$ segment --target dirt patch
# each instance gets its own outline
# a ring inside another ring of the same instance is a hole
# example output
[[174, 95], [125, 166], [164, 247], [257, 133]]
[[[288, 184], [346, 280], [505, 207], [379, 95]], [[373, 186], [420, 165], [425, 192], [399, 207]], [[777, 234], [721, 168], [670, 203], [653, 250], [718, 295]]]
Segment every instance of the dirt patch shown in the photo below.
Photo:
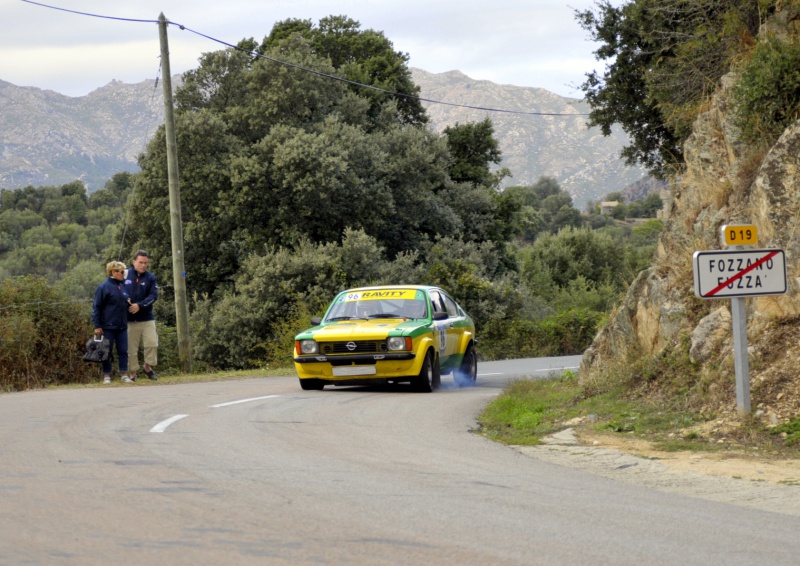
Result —
[[789, 460], [766, 458], [736, 452], [714, 453], [690, 451], [661, 451], [656, 449], [648, 442], [640, 439], [619, 437], [619, 435], [604, 435], [581, 433], [577, 437], [580, 444], [590, 446], [602, 446], [651, 460], [656, 460], [668, 467], [678, 471], [688, 471], [702, 475], [767, 482], [775, 484], [792, 485], [800, 485], [800, 460]]
[[743, 455], [698, 453], [694, 452], [666, 452], [655, 450], [645, 441], [599, 435], [581, 434], [580, 439], [573, 428], [568, 428], [545, 439], [542, 445], [514, 447], [519, 451], [530, 457], [560, 465], [581, 469], [587, 472], [672, 493], [796, 516], [800, 516], [800, 462], [793, 460], [764, 460]]

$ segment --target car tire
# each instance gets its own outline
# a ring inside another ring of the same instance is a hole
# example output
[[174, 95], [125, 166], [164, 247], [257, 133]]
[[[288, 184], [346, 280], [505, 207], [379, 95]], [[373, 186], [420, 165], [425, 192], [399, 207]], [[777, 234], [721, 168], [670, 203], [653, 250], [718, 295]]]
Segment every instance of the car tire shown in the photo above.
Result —
[[324, 387], [324, 382], [319, 379], [299, 379], [300, 385], [303, 390], [322, 390]]
[[454, 380], [459, 387], [470, 387], [475, 385], [477, 377], [477, 356], [473, 346], [468, 346], [463, 359], [460, 368], [454, 372]]
[[413, 382], [418, 391], [428, 393], [433, 391], [437, 386], [440, 379], [440, 374], [438, 366], [438, 360], [435, 359], [431, 351], [427, 351], [420, 372]]

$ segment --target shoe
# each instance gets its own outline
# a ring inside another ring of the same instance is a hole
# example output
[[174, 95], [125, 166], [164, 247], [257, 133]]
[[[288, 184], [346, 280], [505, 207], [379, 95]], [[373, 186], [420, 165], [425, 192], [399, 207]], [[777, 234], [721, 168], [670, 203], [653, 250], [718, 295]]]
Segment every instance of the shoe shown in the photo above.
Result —
[[121, 382], [126, 383], [132, 383], [135, 381], [126, 375], [123, 375], [120, 380]]
[[103, 378], [103, 383], [106, 384], [110, 384], [111, 382], [111, 376], [107, 375], [106, 374]]
[[149, 379], [153, 380], [157, 380], [158, 378], [154, 370], [151, 367], [151, 370], [145, 372]]

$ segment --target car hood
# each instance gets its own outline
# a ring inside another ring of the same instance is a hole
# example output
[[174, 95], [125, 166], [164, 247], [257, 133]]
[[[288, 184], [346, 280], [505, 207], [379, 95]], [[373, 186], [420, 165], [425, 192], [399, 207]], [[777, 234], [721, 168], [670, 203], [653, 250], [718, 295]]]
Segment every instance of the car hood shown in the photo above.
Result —
[[408, 335], [417, 329], [430, 324], [426, 321], [399, 319], [371, 319], [369, 320], [355, 320], [335, 322], [321, 327], [308, 330], [302, 334], [311, 334], [316, 341], [358, 340], [381, 339], [387, 337], [391, 331], [396, 330], [392, 335]]

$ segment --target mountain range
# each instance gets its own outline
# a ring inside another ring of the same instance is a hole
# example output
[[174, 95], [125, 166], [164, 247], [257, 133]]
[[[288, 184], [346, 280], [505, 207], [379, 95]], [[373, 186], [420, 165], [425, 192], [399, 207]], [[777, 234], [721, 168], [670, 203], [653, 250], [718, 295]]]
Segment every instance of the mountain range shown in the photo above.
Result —
[[[449, 125], [491, 119], [503, 158], [500, 166], [509, 168], [513, 176], [505, 181], [505, 186], [533, 184], [542, 176], [554, 177], [572, 196], [575, 206], [581, 208], [590, 200], [599, 200], [608, 193], [622, 190], [647, 176], [644, 170], [625, 166], [618, 154], [628, 138], [619, 132], [604, 138], [596, 128], [586, 128], [588, 105], [580, 99], [562, 97], [544, 89], [503, 85], [471, 78], [458, 71], [434, 74], [414, 68], [411, 75], [418, 85], [433, 129], [440, 132]], [[163, 98], [160, 86], [152, 79], [133, 84], [114, 81], [81, 97], [69, 97], [50, 90], [19, 86], [0, 80], [0, 188], [14, 189], [27, 186], [60, 185], [80, 178], [90, 191], [100, 189], [112, 175], [121, 171], [137, 171], [136, 159], [163, 120]], [[172, 84], [181, 84], [177, 76]]]

